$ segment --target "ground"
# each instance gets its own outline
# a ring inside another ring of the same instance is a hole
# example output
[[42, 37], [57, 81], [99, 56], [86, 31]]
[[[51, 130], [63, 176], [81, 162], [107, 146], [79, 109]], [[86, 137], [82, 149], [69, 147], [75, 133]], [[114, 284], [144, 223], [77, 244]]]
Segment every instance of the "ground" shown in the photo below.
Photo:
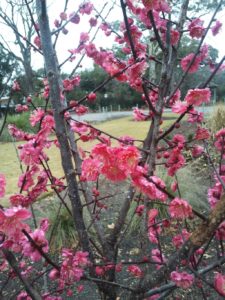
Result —
[[[207, 203], [205, 198], [207, 186], [210, 184], [210, 178], [207, 178], [207, 165], [203, 171], [202, 164], [202, 160], [196, 165], [189, 167], [178, 173], [178, 177], [181, 187], [181, 191], [185, 198], [189, 199], [190, 191], [187, 187], [192, 186], [191, 194], [194, 195], [192, 201], [195, 201], [194, 205], [198, 206], [201, 198], [202, 203], [200, 207], [203, 211], [207, 208]], [[113, 120], [98, 124], [97, 127], [118, 137], [124, 135], [128, 135], [142, 139], [147, 131], [149, 124], [146, 122], [133, 122], [128, 118], [124, 118], [119, 120]], [[138, 260], [140, 257], [140, 250], [143, 245], [145, 237], [140, 237], [140, 226], [142, 226], [137, 217], [130, 223], [128, 238], [121, 241], [119, 253], [119, 259], [128, 261], [131, 259]], [[103, 188], [102, 193], [106, 195], [112, 193], [117, 195], [107, 202], [108, 209], [101, 214], [104, 221], [104, 225], [107, 231], [112, 231], [115, 214], [121, 206], [122, 196], [127, 187], [127, 182], [117, 184], [113, 186], [105, 179], [102, 183]], [[11, 193], [15, 192], [17, 177], [21, 169], [16, 170], [15, 165], [17, 165], [17, 158], [15, 154], [15, 146], [11, 143], [1, 145], [0, 150], [0, 154], [4, 154], [4, 159], [3, 163], [7, 162], [7, 158], [11, 158], [10, 163], [3, 164], [3, 168], [7, 174], [7, 178], [11, 184], [11, 190], [7, 190], [7, 196]], [[204, 297], [201, 290], [197, 288], [191, 292], [177, 289], [174, 293], [162, 299], [188, 299], [205, 299], [205, 295], [210, 300], [223, 298], [213, 292], [208, 286], [204, 286]], [[62, 299], [75, 299], [82, 300], [91, 299], [99, 300], [96, 291], [96, 287], [92, 284], [88, 282], [84, 284], [85, 288], [84, 292], [71, 298], [64, 295]], [[46, 216], [46, 212], [53, 206], [53, 198], [49, 197], [34, 204], [39, 218]], [[18, 280], [11, 280], [7, 286], [4, 300], [12, 299], [16, 299], [15, 293], [20, 287]], [[57, 174], [61, 175], [60, 164], [60, 159], [54, 147], [49, 155], [54, 156], [53, 171]], [[168, 242], [168, 239], [174, 232], [165, 232], [162, 238], [162, 244], [165, 250], [165, 255], [171, 254], [171, 246]], [[176, 133], [185, 133], [186, 137], [193, 133], [194, 127], [186, 122], [183, 122], [181, 128], [177, 129]], [[120, 282], [126, 274], [126, 278], [124, 284], [128, 283], [132, 280], [125, 271], [117, 275]], [[0, 286], [3, 286], [7, 279], [3, 273], [0, 274]], [[215, 243], [215, 247], [209, 255], [216, 256], [216, 249], [220, 246]], [[126, 296], [122, 293], [119, 300], [126, 300]], [[167, 120], [164, 126], [168, 127], [172, 120]], [[39, 285], [43, 286], [44, 282], [40, 280]], [[132, 216], [132, 212], [128, 218], [129, 220]], [[195, 191], [194, 183], [197, 187]], [[53, 259], [57, 259], [55, 255]], [[4, 172], [1, 167], [1, 172]]]

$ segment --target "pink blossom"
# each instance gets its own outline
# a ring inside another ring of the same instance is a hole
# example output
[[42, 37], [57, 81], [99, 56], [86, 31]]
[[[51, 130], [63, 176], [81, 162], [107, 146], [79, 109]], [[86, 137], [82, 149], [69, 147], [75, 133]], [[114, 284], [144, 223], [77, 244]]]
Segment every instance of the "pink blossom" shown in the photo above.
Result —
[[199, 157], [200, 156], [201, 156], [204, 151], [204, 148], [202, 146], [196, 145], [192, 148], [192, 156], [195, 158]]
[[214, 26], [211, 28], [213, 36], [217, 35], [221, 29], [222, 25], [222, 23], [218, 20], [217, 20]]
[[93, 8], [93, 4], [92, 4], [89, 2], [85, 2], [85, 3], [80, 5], [79, 10], [82, 15], [85, 14], [90, 15], [91, 11], [92, 13]]
[[225, 239], [225, 221], [223, 222], [222, 222], [216, 232], [216, 238], [221, 241], [224, 241]]
[[88, 265], [89, 265], [88, 252], [78, 251], [75, 254], [74, 259], [80, 267], [84, 267]]
[[217, 291], [220, 295], [225, 297], [225, 275], [224, 275], [220, 273], [216, 273], [215, 277], [214, 278], [214, 286]]
[[[87, 177], [85, 173], [89, 174], [87, 178], [91, 178], [96, 181], [97, 172], [98, 172], [104, 175], [109, 179], [113, 181], [121, 181], [125, 179], [133, 172], [137, 165], [139, 158], [139, 153], [135, 146], [113, 147], [109, 147], [104, 144], [98, 144], [92, 149], [91, 155], [94, 159], [89, 158], [83, 162], [82, 166], [82, 170], [83, 170], [82, 174], [86, 179]], [[92, 164], [94, 166], [89, 168]]]
[[194, 38], [201, 38], [204, 33], [205, 30], [203, 26], [204, 22], [205, 21], [203, 21], [198, 18], [197, 18], [193, 20], [192, 20], [188, 27], [189, 32], [191, 37]]
[[100, 163], [98, 159], [86, 158], [82, 163], [82, 167], [81, 165], [82, 171], [82, 177], [86, 179], [84, 180], [91, 181], [96, 181], [99, 175], [100, 165]]
[[203, 140], [208, 139], [210, 138], [210, 134], [208, 130], [205, 128], [203, 128], [199, 126], [196, 131], [196, 133], [194, 137], [196, 140]]
[[213, 187], [208, 189], [208, 201], [210, 205], [211, 208], [214, 208], [217, 203], [220, 199], [222, 194], [223, 189], [221, 183], [218, 182], [217, 181]]
[[60, 23], [58, 19], [55, 19], [54, 21], [54, 25], [57, 29], [58, 28], [60, 27]]
[[73, 109], [76, 114], [80, 116], [81, 115], [83, 115], [88, 112], [88, 107], [81, 105], [74, 107]]
[[150, 242], [158, 244], [158, 235], [160, 234], [161, 230], [161, 229], [160, 225], [153, 225], [155, 224], [155, 220], [158, 214], [158, 210], [156, 209], [150, 209], [148, 213], [148, 237], [150, 241]]
[[63, 21], [67, 20], [67, 14], [65, 12], [61, 12], [60, 15], [60, 19]]
[[214, 144], [217, 150], [222, 151], [220, 152], [224, 152], [225, 148], [225, 128], [220, 129], [216, 134], [215, 137], [216, 140]]
[[17, 300], [32, 300], [32, 298], [26, 293], [28, 292], [23, 291], [19, 293], [16, 299]]
[[202, 104], [203, 103], [209, 103], [211, 95], [211, 92], [209, 88], [205, 88], [205, 89], [193, 89], [188, 90], [188, 92], [185, 98], [185, 102], [186, 101], [188, 105], [194, 105], [198, 106]]
[[177, 181], [173, 181], [171, 185], [171, 189], [173, 192], [177, 192], [176, 191], [178, 187], [178, 182]]
[[181, 60], [181, 66], [184, 72], [185, 71], [188, 69], [188, 73], [193, 73], [197, 71], [198, 71], [199, 66], [201, 61], [201, 59], [197, 56], [192, 63], [192, 64], [189, 69], [189, 66], [195, 55], [194, 53], [190, 53]]
[[84, 269], [82, 269], [90, 264], [90, 262], [88, 258], [87, 259], [88, 254], [87, 252], [83, 252], [82, 254], [81, 250], [78, 254], [72, 252], [72, 250], [68, 249], [63, 249], [62, 252], [62, 257], [63, 259], [60, 272], [60, 279], [67, 284], [71, 284], [75, 281], [79, 281], [83, 275], [84, 273]]
[[91, 103], [95, 102], [97, 96], [96, 95], [94, 92], [92, 92], [87, 96], [87, 100]]
[[177, 147], [178, 145], [179, 150], [183, 149], [185, 142], [185, 137], [181, 134], [175, 134], [173, 137], [172, 141]]
[[195, 111], [197, 110], [192, 109], [188, 115], [188, 122], [191, 123], [200, 123], [202, 122], [204, 118], [204, 114], [201, 112]]
[[172, 239], [173, 245], [178, 249], [183, 245], [186, 240], [188, 240], [191, 234], [185, 229], [182, 229], [182, 233], [174, 236]]
[[194, 276], [185, 272], [181, 272], [173, 271], [170, 275], [172, 281], [179, 287], [184, 289], [188, 289], [189, 287], [193, 285], [194, 280]]
[[20, 91], [21, 89], [19, 84], [18, 81], [14, 80], [12, 88], [12, 90], [16, 92], [16, 91]]
[[184, 219], [192, 216], [192, 208], [188, 202], [187, 201], [176, 197], [170, 202], [169, 207], [169, 212], [172, 218], [179, 219]]
[[179, 169], [183, 167], [185, 163], [185, 159], [181, 152], [178, 148], [174, 148], [170, 153], [169, 157], [166, 163], [166, 165], [168, 168], [168, 175], [170, 176], [174, 176]]
[[72, 91], [74, 87], [79, 86], [80, 82], [80, 76], [76, 76], [70, 79], [67, 79], [69, 78], [63, 80], [63, 86], [66, 92], [67, 91]]
[[64, 27], [63, 26], [62, 33], [65, 35], [67, 35], [69, 31]]
[[21, 194], [15, 194], [10, 196], [10, 202], [12, 206], [17, 206], [28, 207], [32, 201], [31, 200], [29, 197], [30, 196], [25, 196]]
[[154, 262], [158, 263], [157, 267], [155, 268], [160, 269], [162, 265], [162, 264], [166, 262], [166, 260], [165, 256], [161, 253], [159, 249], [152, 249], [151, 253], [152, 259]]
[[83, 31], [80, 35], [80, 43], [84, 43], [88, 41], [89, 39], [89, 34], [84, 32]]
[[[23, 240], [22, 244], [23, 248], [23, 254], [28, 257], [30, 257], [31, 260], [35, 262], [39, 261], [42, 257], [42, 256], [38, 250], [29, 240]], [[39, 229], [35, 229], [34, 232], [33, 232], [29, 234], [33, 240], [36, 245], [41, 248], [44, 253], [47, 253], [49, 249], [47, 240], [45, 237], [45, 233], [43, 230]]]
[[97, 19], [92, 17], [92, 19], [91, 17], [89, 21], [90, 25], [90, 26], [95, 27], [97, 24]]
[[45, 232], [47, 232], [49, 227], [49, 220], [46, 218], [44, 218], [40, 220], [40, 229]]
[[78, 24], [79, 24], [80, 20], [80, 18], [79, 14], [71, 13], [69, 16], [69, 18], [71, 22], [71, 23]]
[[[145, 60], [140, 61], [142, 62], [136, 63], [129, 68], [128, 68], [126, 72], [127, 78], [131, 87], [132, 87], [139, 91], [142, 91], [142, 82], [140, 78], [143, 74], [144, 76], [145, 71], [147, 68], [147, 64]], [[130, 63], [132, 62], [131, 60]]]
[[36, 36], [34, 39], [34, 44], [38, 47], [36, 48], [41, 49], [41, 40], [39, 36]]
[[31, 217], [31, 213], [26, 209], [19, 206], [18, 207], [14, 207], [3, 210], [0, 210], [0, 231], [6, 235], [7, 237], [15, 242], [20, 242], [21, 237], [23, 237], [23, 232], [22, 234], [21, 230], [24, 229], [30, 230], [29, 229], [28, 225], [23, 223], [23, 221]]
[[17, 140], [15, 141], [20, 141], [24, 140], [27, 141], [33, 138], [34, 136], [31, 134], [29, 134], [19, 129], [13, 124], [9, 124], [8, 127], [9, 134], [14, 138]]
[[44, 110], [40, 109], [42, 108], [37, 108], [37, 109], [33, 111], [33, 112], [30, 116], [30, 121], [32, 127], [33, 125], [33, 127], [43, 118], [45, 114]]
[[144, 211], [145, 206], [143, 205], [138, 205], [135, 210], [135, 212], [138, 216], [142, 216], [142, 215]]
[[28, 106], [26, 105], [17, 104], [16, 107], [16, 112], [25, 112], [29, 110]]
[[[178, 42], [180, 37], [180, 33], [177, 30], [171, 29], [170, 34], [170, 42], [172, 46], [173, 44], [173, 46], [177, 45]], [[162, 40], [163, 40], [165, 44], [166, 40], [166, 30], [163, 30], [162, 36]]]
[[180, 101], [181, 97], [181, 93], [180, 89], [177, 89], [176, 91], [172, 96], [169, 102], [170, 106], [173, 106], [175, 103]]
[[170, 11], [170, 8], [166, 0], [142, 0], [142, 2], [145, 7], [148, 11], [151, 10], [155, 10], [159, 11], [168, 12]]
[[137, 121], [146, 121], [148, 118], [148, 116], [144, 114], [145, 113], [137, 108], [134, 108], [133, 110], [134, 120]]
[[5, 193], [6, 183], [6, 179], [4, 175], [5, 174], [0, 174], [0, 198], [3, 197], [4, 197]]
[[130, 136], [123, 136], [118, 139], [120, 139], [120, 143], [122, 146], [125, 145], [133, 145], [134, 143], [134, 138]]
[[167, 195], [157, 188], [158, 185], [161, 189], [165, 189], [165, 183], [159, 178], [155, 176], [150, 177], [148, 181], [147, 174], [147, 169], [140, 166], [137, 166], [133, 173], [131, 174], [132, 180], [132, 184], [138, 188], [151, 199], [153, 200], [157, 199], [163, 201], [167, 200]]
[[95, 268], [95, 272], [97, 276], [103, 276], [105, 274], [105, 270], [104, 267], [96, 266]]
[[173, 105], [172, 108], [172, 112], [179, 114], [181, 114], [187, 111], [188, 106], [186, 102], [182, 101], [184, 102], [180, 101], [176, 101]]
[[21, 160], [25, 165], [36, 164], [40, 164], [40, 162], [39, 158], [40, 158], [44, 157], [42, 156], [43, 152], [42, 151], [42, 147], [40, 146], [35, 145], [35, 140], [31, 140], [26, 143], [26, 144], [19, 146], [19, 156]]
[[130, 265], [127, 269], [129, 273], [131, 273], [134, 277], [141, 278], [143, 275], [143, 273], [140, 267], [136, 265]]

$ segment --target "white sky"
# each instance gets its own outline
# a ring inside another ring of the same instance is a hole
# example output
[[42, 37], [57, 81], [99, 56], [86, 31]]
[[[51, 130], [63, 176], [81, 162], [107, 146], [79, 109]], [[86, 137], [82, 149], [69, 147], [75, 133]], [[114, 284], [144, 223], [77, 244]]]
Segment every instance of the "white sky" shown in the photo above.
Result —
[[[66, 59], [69, 53], [67, 49], [72, 49], [77, 47], [79, 41], [80, 33], [83, 32], [87, 32], [89, 29], [89, 25], [88, 21], [90, 16], [85, 15], [81, 17], [81, 21], [79, 25], [72, 24], [68, 24], [66, 28], [69, 30], [68, 36], [61, 34], [57, 44], [57, 53], [60, 63]], [[48, 0], [50, 24], [51, 28], [54, 28], [53, 22], [57, 17], [59, 20], [59, 15], [63, 10], [64, 4], [64, 0]], [[219, 57], [222, 57], [225, 53], [224, 49], [225, 33], [225, 29], [224, 27], [219, 36], [213, 37], [210, 30], [205, 42], [211, 44], [215, 48], [219, 49]], [[109, 48], [112, 46], [115, 36], [113, 33], [111, 37], [106, 37], [104, 33], [100, 30], [94, 42], [95, 42], [98, 47]], [[13, 36], [9, 30], [5, 28], [3, 30], [3, 26], [4, 25], [0, 24], [0, 32], [4, 34], [5, 39], [10, 42], [10, 46], [13, 51], [18, 52], [18, 48], [15, 46]], [[110, 14], [107, 20], [109, 22], [117, 20], [122, 20], [122, 14], [121, 10], [118, 5], [116, 4]], [[42, 68], [43, 66], [43, 61], [41, 55], [37, 53], [32, 53], [32, 64], [35, 69]], [[83, 1], [69, 0], [68, 14], [76, 11], [79, 5]], [[71, 62], [67, 62], [63, 70], [68, 73], [73, 69], [76, 64], [77, 60]], [[99, 0], [95, 0], [91, 2], [93, 2], [96, 8], [100, 11], [106, 1]], [[88, 68], [92, 67], [92, 61], [89, 59], [85, 59], [82, 63], [83, 67]], [[223, 11], [218, 14], [217, 18], [223, 23], [225, 28], [225, 20], [224, 22], [225, 11]], [[109, 0], [107, 5], [104, 11], [103, 15], [107, 15], [106, 14], [112, 5], [113, 0]], [[209, 20], [209, 16], [205, 16], [205, 27]], [[90, 35], [90, 39], [91, 38], [96, 29], [96, 26]], [[1, 6], [5, 0], [1, 0]], [[118, 4], [120, 0], [116, 0]]]

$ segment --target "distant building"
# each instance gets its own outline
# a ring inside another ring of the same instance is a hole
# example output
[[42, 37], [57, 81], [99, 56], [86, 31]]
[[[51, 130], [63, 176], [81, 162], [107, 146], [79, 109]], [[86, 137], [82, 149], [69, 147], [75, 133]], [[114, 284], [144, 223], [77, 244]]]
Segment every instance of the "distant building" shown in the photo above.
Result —
[[10, 102], [9, 106], [8, 106], [8, 102], [10, 98], [9, 96], [5, 96], [5, 97], [0, 98], [0, 117], [2, 117], [3, 113], [4, 115], [7, 109], [7, 106], [9, 110], [9, 113], [11, 113], [15, 112], [15, 103], [13, 99], [10, 100]]

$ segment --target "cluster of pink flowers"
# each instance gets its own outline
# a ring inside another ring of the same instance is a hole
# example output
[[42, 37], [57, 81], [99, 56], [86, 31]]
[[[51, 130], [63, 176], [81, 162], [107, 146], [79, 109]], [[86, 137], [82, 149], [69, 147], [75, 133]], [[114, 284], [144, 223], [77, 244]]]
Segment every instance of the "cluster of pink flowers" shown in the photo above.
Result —
[[19, 129], [13, 124], [9, 124], [8, 126], [8, 130], [10, 134], [13, 138], [15, 138], [16, 141], [27, 141], [34, 138], [34, 135], [30, 134], [27, 133]]
[[65, 91], [72, 91], [74, 88], [75, 87], [79, 86], [80, 82], [80, 76], [76, 76], [70, 79], [67, 79], [69, 78], [63, 80], [63, 87]]
[[167, 194], [162, 191], [165, 187], [165, 182], [164, 184], [163, 180], [156, 176], [151, 176], [150, 178], [147, 174], [147, 168], [139, 166], [138, 165], [134, 171], [131, 175], [132, 179], [132, 184], [136, 187], [142, 192], [150, 198], [148, 199], [155, 200], [160, 200], [164, 202], [167, 198]]
[[[198, 71], [199, 67], [201, 62], [207, 58], [208, 52], [208, 47], [207, 45], [203, 45], [201, 49], [199, 54], [196, 56], [195, 57], [195, 53], [191, 53], [184, 57], [181, 61], [181, 66], [184, 72], [185, 71], [188, 69], [188, 73], [193, 73]], [[193, 63], [190, 65], [191, 61]], [[193, 60], [194, 58], [194, 62]]]
[[216, 232], [216, 235], [215, 235], [218, 240], [220, 241], [224, 241], [225, 239], [225, 221], [223, 222], [222, 222]]
[[143, 5], [144, 5], [147, 10], [154, 10], [158, 11], [169, 12], [170, 10], [169, 4], [168, 4], [166, 0], [150, 0], [152, 1], [146, 0], [142, 0]]
[[185, 272], [181, 272], [173, 271], [170, 276], [171, 276], [171, 280], [179, 287], [185, 289], [187, 289], [193, 285], [194, 281], [194, 276]]
[[133, 114], [135, 122], [136, 121], [145, 121], [150, 117], [144, 113], [144, 112], [136, 107], [133, 109]]
[[49, 275], [50, 279], [54, 280], [58, 279], [59, 287], [64, 289], [65, 285], [70, 285], [74, 283], [74, 281], [80, 281], [82, 277], [84, 274], [84, 268], [89, 267], [90, 263], [88, 256], [88, 252], [78, 251], [74, 253], [71, 249], [63, 249], [62, 252], [62, 262], [60, 270], [54, 269], [51, 271]]
[[214, 26], [211, 28], [213, 36], [214, 36], [218, 34], [222, 27], [222, 23], [221, 22], [217, 20]]
[[[223, 191], [223, 187], [221, 183], [215, 173], [214, 180], [215, 178], [215, 183], [212, 187], [208, 189], [208, 200], [211, 208], [214, 208], [217, 203], [220, 199], [222, 195]], [[225, 165], [222, 165], [219, 171], [221, 180], [225, 183]]]
[[217, 272], [214, 278], [214, 286], [217, 291], [221, 296], [225, 297], [225, 275], [222, 274]]
[[221, 152], [223, 156], [225, 153], [225, 128], [220, 129], [216, 134], [215, 137], [216, 140], [214, 144], [217, 150]]
[[35, 40], [33, 41], [35, 46], [39, 49], [41, 49], [41, 40], [39, 36], [37, 36], [33, 39]]
[[203, 103], [209, 103], [211, 95], [211, 92], [209, 88], [204, 88], [206, 89], [194, 89], [189, 90], [184, 100], [186, 101], [188, 105], [194, 105], [199, 106]]
[[202, 155], [204, 151], [204, 148], [203, 147], [198, 145], [194, 145], [192, 149], [192, 155], [195, 159], [196, 158]]
[[18, 111], [20, 113], [21, 112], [25, 112], [29, 110], [29, 107], [26, 105], [17, 104], [15, 109], [17, 113]]
[[170, 176], [174, 176], [178, 170], [184, 166], [186, 161], [182, 153], [181, 154], [181, 149], [177, 148], [171, 149], [173, 150], [169, 153], [169, 157], [168, 158], [165, 166], [168, 168], [168, 175]]
[[185, 229], [182, 229], [182, 232], [180, 234], [176, 235], [172, 238], [173, 245], [178, 249], [183, 245], [186, 240], [188, 240], [191, 234]]
[[8, 247], [12, 245], [8, 242], [10, 241], [13, 243], [20, 243], [20, 242], [23, 237], [22, 229], [28, 230], [29, 232], [29, 227], [27, 224], [23, 223], [23, 221], [28, 219], [31, 217], [31, 213], [26, 209], [19, 206], [18, 207], [14, 207], [3, 210], [1, 208], [0, 213], [0, 231], [6, 236], [6, 240], [4, 243], [5, 246]]
[[152, 249], [151, 254], [152, 260], [157, 263], [156, 268], [156, 269], [160, 269], [161, 268], [163, 263], [165, 263], [167, 259], [165, 257], [162, 252], [158, 249]]
[[33, 127], [39, 122], [42, 120], [45, 114], [45, 111], [43, 109], [39, 108], [37, 108], [37, 109], [33, 111], [33, 112], [30, 116], [30, 123], [32, 127], [33, 125]]
[[200, 20], [202, 19], [197, 18], [193, 20], [192, 20], [189, 25], [188, 28], [190, 35], [193, 38], [201, 38], [205, 31], [205, 28], [203, 27], [204, 21]]
[[12, 88], [12, 90], [16, 92], [21, 90], [20, 86], [18, 82], [19, 81], [14, 80]]
[[170, 140], [168, 143], [168, 145], [173, 149], [169, 151], [164, 151], [163, 157], [167, 160], [165, 164], [165, 166], [168, 170], [168, 175], [170, 176], [174, 176], [179, 169], [183, 167], [185, 163], [185, 159], [182, 153], [182, 151], [184, 148], [185, 144], [185, 140], [184, 136], [180, 134], [175, 134], [171, 142]]
[[169, 212], [171, 217], [177, 219], [183, 219], [187, 218], [192, 217], [192, 208], [191, 206], [186, 200], [175, 197], [170, 203], [169, 206]]
[[130, 265], [127, 269], [129, 273], [131, 273], [134, 277], [141, 278], [143, 276], [143, 272], [139, 266], [135, 265]]
[[[36, 247], [26, 238], [25, 237], [22, 241], [23, 253], [26, 257], [30, 257], [31, 260], [35, 262], [39, 261], [42, 257], [42, 256]], [[35, 229], [34, 232], [30, 233], [30, 236], [33, 240], [36, 245], [41, 248], [44, 253], [47, 253], [49, 249], [48, 244], [48, 242], [45, 236], [45, 231], [41, 229], [37, 228], [39, 229]]]
[[159, 225], [154, 225], [156, 221], [156, 218], [158, 214], [158, 210], [156, 209], [150, 209], [148, 213], [148, 237], [150, 241], [151, 242], [157, 244], [158, 244], [158, 238], [157, 238], [161, 232], [161, 226]]
[[121, 181], [126, 179], [135, 169], [138, 163], [140, 155], [136, 147], [132, 146], [116, 147], [110, 147], [105, 144], [97, 144], [91, 152], [90, 158], [85, 159], [82, 164], [82, 175], [83, 179], [90, 181], [95, 181], [99, 174], [103, 174], [107, 179], [114, 181]]

